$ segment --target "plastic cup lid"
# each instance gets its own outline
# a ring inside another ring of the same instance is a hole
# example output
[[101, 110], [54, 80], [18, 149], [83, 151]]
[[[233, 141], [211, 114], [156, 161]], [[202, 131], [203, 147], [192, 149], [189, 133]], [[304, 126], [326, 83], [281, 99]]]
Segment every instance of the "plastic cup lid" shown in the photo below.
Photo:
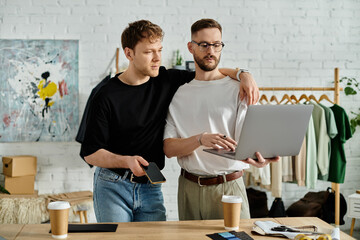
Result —
[[69, 202], [63, 201], [57, 201], [53, 202], [50, 202], [48, 205], [48, 209], [53, 210], [69, 209], [70, 207], [70, 206]]
[[242, 198], [241, 196], [227, 195], [223, 195], [222, 198], [222, 202], [231, 203], [242, 203]]

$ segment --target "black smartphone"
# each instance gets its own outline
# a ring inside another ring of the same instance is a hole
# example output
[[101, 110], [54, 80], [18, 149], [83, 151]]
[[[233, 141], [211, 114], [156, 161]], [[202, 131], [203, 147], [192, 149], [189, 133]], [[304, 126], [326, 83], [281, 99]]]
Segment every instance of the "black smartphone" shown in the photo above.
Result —
[[151, 183], [154, 184], [162, 183], [166, 182], [166, 180], [165, 178], [156, 164], [157, 163], [151, 162], [150, 162], [148, 166], [142, 166], [146, 174], [146, 175]]

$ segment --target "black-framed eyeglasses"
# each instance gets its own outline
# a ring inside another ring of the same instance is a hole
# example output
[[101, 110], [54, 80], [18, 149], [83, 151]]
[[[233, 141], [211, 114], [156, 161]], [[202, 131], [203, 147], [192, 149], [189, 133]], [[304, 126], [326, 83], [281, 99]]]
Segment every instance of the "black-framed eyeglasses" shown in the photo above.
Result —
[[199, 43], [192, 40], [191, 42], [197, 44], [199, 48], [200, 51], [204, 52], [208, 50], [210, 48], [208, 47], [213, 47], [213, 48], [215, 52], [220, 52], [225, 45], [223, 42], [210, 44], [211, 43], [203, 42]]

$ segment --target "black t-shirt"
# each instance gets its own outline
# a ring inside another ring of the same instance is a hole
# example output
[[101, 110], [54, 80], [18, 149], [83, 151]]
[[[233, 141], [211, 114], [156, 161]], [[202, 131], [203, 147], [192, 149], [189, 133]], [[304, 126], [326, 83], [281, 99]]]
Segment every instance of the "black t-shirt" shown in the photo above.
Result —
[[164, 166], [163, 137], [165, 122], [169, 105], [177, 89], [183, 84], [192, 80], [195, 76], [194, 72], [183, 71], [171, 69], [167, 70], [161, 66], [157, 77], [151, 78], [146, 83], [135, 86], [128, 85], [119, 80], [117, 75], [108, 81], [98, 92], [93, 99], [89, 111], [88, 121], [85, 133], [85, 137], [81, 147], [81, 157], [90, 155], [102, 148], [116, 154], [125, 155], [139, 155], [149, 162], [155, 162], [161, 170]]
[[87, 101], [84, 111], [79, 127], [78, 132], [76, 136], [75, 140], [80, 143], [83, 143], [85, 137], [85, 133], [87, 124], [87, 118], [89, 114], [89, 109], [92, 104], [92, 101], [94, 97], [101, 88], [111, 79], [110, 75], [108, 75], [99, 83], [93, 88], [91, 93]]

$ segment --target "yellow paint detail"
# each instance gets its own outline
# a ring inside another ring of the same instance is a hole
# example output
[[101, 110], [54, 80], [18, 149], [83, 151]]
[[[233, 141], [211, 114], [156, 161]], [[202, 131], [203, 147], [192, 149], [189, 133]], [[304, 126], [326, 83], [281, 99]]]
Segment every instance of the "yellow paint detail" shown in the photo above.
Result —
[[52, 106], [54, 103], [54, 101], [52, 101], [48, 103], [48, 106]]
[[[51, 97], [52, 96], [56, 93], [57, 89], [57, 85], [55, 83], [51, 82], [45, 87], [44, 86], [46, 82], [45, 83], [45, 79], [42, 79], [39, 84], [38, 87], [39, 90], [38, 93], [41, 99], [45, 100], [47, 97]], [[54, 102], [50, 103], [49, 104], [50, 107]]]
[[332, 237], [330, 235], [326, 234], [321, 235], [315, 238], [310, 237], [305, 235], [306, 234], [299, 234], [295, 236], [294, 240], [314, 240], [312, 239], [321, 240], [332, 240]]
[[318, 240], [332, 240], [332, 237], [328, 234], [323, 235], [319, 236], [320, 237], [316, 239]]

